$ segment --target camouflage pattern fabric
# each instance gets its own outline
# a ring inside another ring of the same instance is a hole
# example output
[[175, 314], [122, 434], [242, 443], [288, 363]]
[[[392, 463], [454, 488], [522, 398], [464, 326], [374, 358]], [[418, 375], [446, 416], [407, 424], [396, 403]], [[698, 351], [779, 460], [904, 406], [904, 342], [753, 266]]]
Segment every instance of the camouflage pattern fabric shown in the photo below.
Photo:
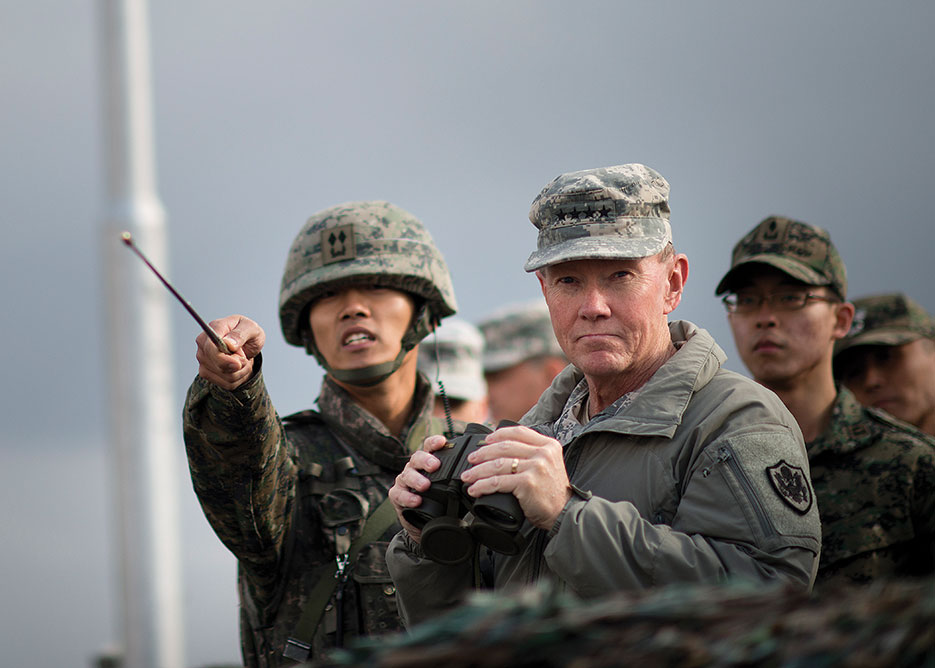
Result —
[[731, 268], [718, 284], [715, 294], [720, 295], [730, 290], [741, 268], [755, 263], [771, 265], [808, 285], [820, 286], [829, 285], [841, 299], [846, 298], [847, 283], [846, 268], [827, 231], [807, 223], [778, 216], [768, 216], [735, 245], [732, 254]]
[[524, 269], [531, 272], [556, 263], [586, 259], [613, 259], [646, 257], [660, 253], [672, 239], [669, 217], [669, 184], [658, 172], [646, 166], [634, 163], [562, 174], [546, 185], [530, 206], [529, 219], [539, 231], [536, 251], [530, 255]]
[[932, 667], [935, 663], [935, 578], [883, 581], [871, 587], [840, 587], [810, 595], [802, 590], [738, 581], [715, 585], [681, 584], [635, 592], [618, 592], [599, 601], [583, 601], [564, 595], [547, 586], [528, 587], [510, 595], [486, 592], [475, 593], [463, 606], [425, 622], [409, 632], [376, 640], [363, 639], [318, 666], [435, 668], [442, 666], [481, 668], [615, 668], [637, 666], [676, 668], [729, 668]]
[[833, 410], [832, 422], [819, 438], [807, 444], [812, 481], [819, 507], [822, 527], [822, 549], [816, 587], [840, 580], [864, 583], [883, 577], [914, 576], [935, 573], [935, 440], [882, 412], [862, 407], [848, 390], [840, 388]]
[[289, 251], [282, 280], [279, 303], [281, 328], [287, 343], [298, 346], [308, 346], [301, 332], [303, 313], [310, 302], [339, 284], [368, 283], [399, 289], [425, 299], [427, 311], [426, 325], [415, 342], [427, 335], [431, 325], [454, 313], [457, 307], [447, 265], [421, 221], [401, 208], [384, 201], [365, 201], [342, 204], [317, 213], [310, 218], [295, 238]]
[[449, 397], [464, 400], [479, 400], [487, 396], [487, 389], [481, 362], [484, 346], [484, 338], [479, 329], [467, 321], [454, 318], [444, 321], [424, 342], [419, 350], [418, 367], [432, 383], [440, 379]]
[[547, 356], [566, 357], [558, 343], [553, 330], [547, 305], [541, 299], [536, 301], [508, 306], [493, 313], [479, 324], [485, 340], [483, 363], [485, 373], [491, 373], [511, 367], [530, 359]]
[[[323, 569], [334, 564], [341, 526], [346, 526], [351, 541], [364, 525], [359, 519], [379, 507], [409, 456], [405, 443], [389, 433], [381, 423], [355, 403], [345, 391], [326, 377], [318, 401], [320, 413], [309, 411], [280, 420], [272, 406], [259, 370], [252, 380], [231, 393], [197, 378], [189, 389], [184, 412], [184, 436], [194, 489], [213, 529], [238, 560], [238, 586], [241, 603], [241, 640], [245, 666], [281, 666], [282, 652]], [[344, 592], [343, 628], [346, 637], [383, 633], [401, 628], [395, 602], [395, 591], [385, 565], [386, 542], [401, 528], [395, 522], [382, 538], [362, 549]], [[416, 391], [414, 412], [407, 433], [426, 423], [432, 407], [432, 391], [420, 375]], [[313, 658], [335, 644], [336, 610], [331, 604], [313, 640]]]
[[639, 395], [642, 388], [638, 388], [621, 396], [592, 418], [588, 419], [586, 414], [582, 415], [584, 422], [580, 421], [577, 416], [584, 410], [589, 398], [589, 387], [586, 379], [582, 378], [569, 395], [560, 414], [551, 426], [553, 437], [565, 446], [580, 435], [586, 426], [596, 425], [605, 420], [612, 419], [618, 413], [625, 411]]
[[901, 293], [865, 297], [854, 301], [855, 313], [851, 328], [846, 336], [835, 343], [835, 355], [855, 346], [868, 345], [900, 345], [922, 338], [935, 339], [935, 319], [916, 301]]

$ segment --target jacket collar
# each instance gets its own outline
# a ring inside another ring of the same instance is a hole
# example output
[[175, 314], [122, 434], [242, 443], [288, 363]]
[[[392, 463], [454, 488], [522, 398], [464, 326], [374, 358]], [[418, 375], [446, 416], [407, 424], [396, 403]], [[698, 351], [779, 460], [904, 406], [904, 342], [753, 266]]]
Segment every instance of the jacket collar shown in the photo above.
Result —
[[[623, 407], [615, 414], [603, 420], [591, 420], [581, 432], [604, 431], [637, 435], [673, 437], [693, 394], [712, 379], [726, 359], [725, 354], [708, 332], [687, 321], [674, 321], [669, 324], [669, 332], [673, 343], [679, 350], [659, 368], [630, 404]], [[550, 423], [560, 415], [568, 396], [583, 378], [583, 374], [575, 367], [567, 366], [523, 420], [524, 425]]]
[[875, 438], [875, 434], [870, 422], [865, 414], [865, 410], [859, 403], [851, 392], [842, 386], [838, 386], [838, 392], [833, 405], [831, 421], [826, 429], [814, 440], [806, 444], [807, 452], [810, 458], [824, 452], [843, 453], [859, 450]]

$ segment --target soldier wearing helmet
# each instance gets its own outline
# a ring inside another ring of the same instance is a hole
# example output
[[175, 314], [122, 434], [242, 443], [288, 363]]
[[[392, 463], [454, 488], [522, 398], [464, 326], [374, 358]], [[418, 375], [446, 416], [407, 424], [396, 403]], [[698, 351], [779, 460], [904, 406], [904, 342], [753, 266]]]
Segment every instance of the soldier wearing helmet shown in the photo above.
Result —
[[484, 375], [487, 382], [491, 417], [494, 424], [504, 420], [519, 421], [549, 386], [554, 378], [568, 363], [555, 337], [546, 303], [539, 301], [504, 306], [478, 324], [484, 336], [485, 347], [483, 357]]
[[386, 542], [399, 528], [386, 494], [395, 476], [427, 435], [442, 433], [447, 425], [432, 416], [434, 392], [416, 368], [419, 341], [457, 308], [446, 263], [419, 219], [388, 202], [352, 202], [323, 210], [310, 218], [294, 240], [286, 261], [279, 303], [280, 323], [286, 342], [304, 348], [327, 371], [314, 409], [280, 419], [272, 405], [261, 373], [264, 330], [255, 322], [238, 314], [210, 323], [230, 350], [222, 354], [203, 334], [197, 338], [198, 375], [188, 391], [184, 413], [184, 435], [194, 487], [207, 517], [218, 536], [238, 559], [242, 652], [246, 666], [276, 666], [287, 660], [304, 661], [353, 637], [399, 629], [394, 592], [385, 565]]
[[[503, 427], [485, 437], [486, 445], [468, 455], [472, 465], [461, 476], [473, 498], [496, 491], [515, 495], [527, 520], [520, 531], [526, 543], [515, 555], [494, 554], [448, 566], [426, 558], [418, 529], [405, 521], [386, 554], [404, 621], [410, 625], [454, 604], [473, 583], [474, 572], [491, 573], [488, 583], [499, 589], [548, 578], [560, 589], [585, 598], [673, 583], [720, 582], [730, 578], [786, 583], [804, 590], [812, 585], [820, 547], [820, 530], [803, 441], [794, 419], [774, 394], [747, 378], [720, 368], [726, 357], [707, 332], [686, 321], [667, 320], [680, 301], [689, 270], [686, 256], [673, 250], [668, 203], [669, 185], [659, 173], [639, 163], [563, 174], [547, 185], [533, 202], [529, 218], [538, 230], [538, 246], [524, 267], [538, 277], [557, 339], [569, 362], [518, 426]], [[418, 493], [430, 485], [423, 472], [437, 471], [442, 440], [432, 437], [412, 457], [389, 493], [399, 515], [423, 503]]]
[[480, 330], [469, 322], [454, 317], [443, 323], [419, 351], [418, 367], [430, 381], [434, 380], [438, 387], [434, 415], [441, 417], [447, 415], [466, 423], [483, 423], [489, 420], [487, 385], [483, 376], [482, 361], [484, 339]]

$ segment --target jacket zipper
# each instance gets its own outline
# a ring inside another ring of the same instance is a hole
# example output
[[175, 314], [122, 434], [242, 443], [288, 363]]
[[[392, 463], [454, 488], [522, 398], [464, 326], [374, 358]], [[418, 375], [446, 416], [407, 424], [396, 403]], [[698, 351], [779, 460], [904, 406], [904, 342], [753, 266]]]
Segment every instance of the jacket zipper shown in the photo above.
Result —
[[775, 531], [756, 494], [753, 487], [739, 463], [733, 455], [733, 453], [729, 446], [721, 446], [718, 451], [717, 462], [726, 462], [744, 491], [753, 508], [755, 514], [758, 520], [762, 531], [767, 536], [775, 534]]

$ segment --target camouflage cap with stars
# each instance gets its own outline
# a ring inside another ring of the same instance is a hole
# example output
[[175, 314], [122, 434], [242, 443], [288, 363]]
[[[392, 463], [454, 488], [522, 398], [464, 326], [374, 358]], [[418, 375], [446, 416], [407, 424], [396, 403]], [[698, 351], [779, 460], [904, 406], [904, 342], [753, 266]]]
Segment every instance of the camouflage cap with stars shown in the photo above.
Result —
[[779, 216], [769, 216], [757, 225], [734, 246], [730, 268], [718, 284], [715, 294], [720, 295], [735, 288], [735, 280], [752, 264], [763, 264], [771, 266], [808, 285], [819, 286], [830, 286], [842, 300], [846, 298], [847, 279], [845, 266], [826, 230], [806, 223]]
[[657, 171], [636, 163], [565, 173], [556, 178], [543, 188], [531, 205], [529, 219], [539, 231], [536, 251], [530, 255], [524, 267], [528, 273], [550, 265], [574, 260], [597, 259], [622, 259], [648, 257], [660, 253], [672, 239], [669, 217], [669, 184]]
[[861, 298], [854, 301], [855, 314], [850, 331], [844, 338], [836, 342], [835, 355], [854, 347], [864, 345], [879, 345], [892, 346], [905, 344], [921, 338], [935, 339], [935, 319], [917, 302], [902, 293], [892, 293]]

